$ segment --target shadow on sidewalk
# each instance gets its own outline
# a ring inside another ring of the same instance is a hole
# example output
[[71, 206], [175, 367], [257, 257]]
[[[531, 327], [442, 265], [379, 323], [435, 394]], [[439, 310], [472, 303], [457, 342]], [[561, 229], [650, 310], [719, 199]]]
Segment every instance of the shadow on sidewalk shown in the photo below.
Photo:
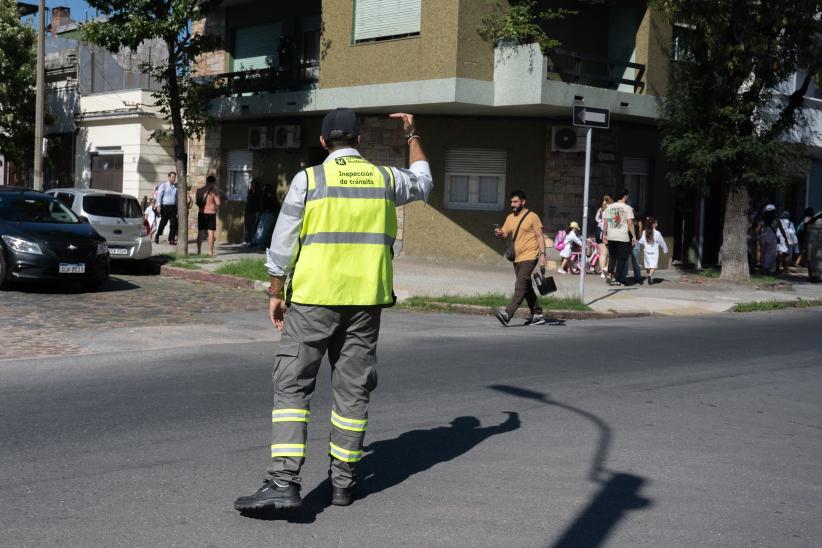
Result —
[[620, 292], [625, 291], [633, 291], [639, 289], [636, 287], [627, 287], [624, 286], [620, 288], [608, 291], [605, 295], [592, 300], [585, 304], [589, 306], [593, 304], [606, 299]]
[[605, 466], [613, 435], [610, 426], [598, 416], [579, 408], [552, 400], [546, 394], [508, 385], [492, 385], [488, 388], [511, 395], [536, 401], [548, 406], [558, 407], [578, 415], [591, 422], [598, 429], [598, 439], [591, 462], [588, 475], [589, 480], [601, 486], [599, 491], [579, 513], [572, 523], [568, 525], [559, 538], [551, 544], [551, 548], [593, 548], [602, 546], [620, 521], [626, 518], [630, 511], [646, 508], [652, 505], [652, 501], [640, 495], [640, 490], [646, 482], [645, 478], [627, 473], [607, 470]]

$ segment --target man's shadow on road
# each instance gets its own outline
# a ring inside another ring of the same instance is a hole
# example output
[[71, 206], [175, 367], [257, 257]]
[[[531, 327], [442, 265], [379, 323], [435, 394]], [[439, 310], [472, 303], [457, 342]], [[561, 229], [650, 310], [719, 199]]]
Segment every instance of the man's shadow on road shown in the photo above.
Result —
[[[521, 425], [518, 413], [509, 411], [507, 419], [498, 425], [482, 427], [478, 417], [468, 416], [457, 417], [447, 426], [408, 431], [395, 438], [373, 442], [366, 447], [367, 454], [359, 464], [358, 471], [360, 479], [359, 498], [364, 498], [395, 486], [417, 474], [425, 471], [438, 464], [450, 461], [466, 453], [488, 438], [518, 429]], [[268, 519], [285, 519], [290, 522], [301, 523], [312, 523], [329, 505], [330, 481], [326, 479], [305, 496], [301, 510], [289, 514], [271, 515]]]

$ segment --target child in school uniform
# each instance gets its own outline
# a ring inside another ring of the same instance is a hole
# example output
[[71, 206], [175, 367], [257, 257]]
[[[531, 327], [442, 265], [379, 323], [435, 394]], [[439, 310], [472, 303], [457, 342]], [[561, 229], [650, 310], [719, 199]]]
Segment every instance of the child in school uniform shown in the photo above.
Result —
[[638, 243], [642, 248], [644, 252], [644, 266], [647, 272], [649, 286], [653, 284], [653, 275], [658, 266], [658, 262], [660, 250], [667, 255], [668, 249], [664, 240], [660, 232], [656, 229], [657, 223], [653, 217], [647, 217], [645, 223], [645, 227]]
[[562, 260], [560, 267], [557, 272], [565, 275], [570, 269], [571, 263], [570, 258], [573, 252], [582, 249], [582, 242], [578, 234], [580, 230], [580, 225], [576, 222], [571, 222], [564, 240], [564, 246], [560, 253]]

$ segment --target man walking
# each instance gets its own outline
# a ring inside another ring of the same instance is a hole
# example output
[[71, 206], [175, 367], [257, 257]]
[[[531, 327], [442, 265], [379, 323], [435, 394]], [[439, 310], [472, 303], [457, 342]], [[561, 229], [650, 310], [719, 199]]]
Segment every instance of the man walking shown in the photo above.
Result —
[[233, 506], [241, 511], [299, 507], [302, 503], [300, 492], [300, 471], [306, 456], [307, 424], [311, 418], [310, 403], [322, 357], [327, 354], [330, 363], [333, 404], [330, 420], [332, 427], [328, 449], [330, 458], [331, 504], [345, 506], [353, 501], [357, 479], [355, 467], [363, 455], [363, 440], [368, 422], [368, 405], [371, 391], [377, 386], [376, 352], [382, 308], [393, 305], [392, 248], [397, 232], [396, 206], [427, 198], [432, 188], [431, 172], [411, 115], [399, 113], [390, 116], [402, 120], [409, 148], [410, 169], [376, 166], [362, 157], [356, 148], [362, 139], [354, 111], [338, 108], [324, 116], [320, 144], [330, 152], [324, 163], [301, 171], [294, 177], [282, 207], [267, 255], [267, 268], [272, 277], [269, 292], [269, 316], [275, 327], [283, 333], [275, 355], [273, 374], [274, 393], [271, 463], [262, 486], [255, 494], [238, 498]]
[[607, 244], [610, 259], [608, 266], [608, 283], [613, 286], [621, 286], [625, 281], [623, 277], [626, 272], [626, 260], [632, 252], [632, 248], [636, 243], [636, 233], [634, 225], [634, 216], [633, 209], [627, 203], [629, 192], [626, 188], [617, 195], [617, 200], [606, 208], [603, 214], [605, 218], [603, 236], [603, 242]]
[[159, 243], [159, 237], [164, 231], [166, 224], [170, 222], [169, 235], [168, 243], [172, 245], [176, 244], [178, 228], [177, 209], [177, 201], [176, 172], [169, 172], [167, 181], [161, 184], [157, 191], [157, 202], [160, 206], [161, 218], [159, 227], [155, 239], [155, 243]]
[[507, 327], [523, 300], [527, 301], [531, 316], [526, 322], [527, 325], [537, 325], [545, 323], [543, 312], [531, 282], [531, 276], [539, 260], [541, 266], [545, 267], [545, 244], [542, 232], [543, 227], [539, 216], [526, 208], [526, 194], [519, 189], [510, 194], [510, 204], [512, 211], [508, 216], [503, 226], [495, 229], [495, 235], [500, 238], [512, 239], [515, 253], [514, 265], [515, 277], [515, 287], [512, 301], [504, 311], [496, 311], [495, 315], [502, 325]]

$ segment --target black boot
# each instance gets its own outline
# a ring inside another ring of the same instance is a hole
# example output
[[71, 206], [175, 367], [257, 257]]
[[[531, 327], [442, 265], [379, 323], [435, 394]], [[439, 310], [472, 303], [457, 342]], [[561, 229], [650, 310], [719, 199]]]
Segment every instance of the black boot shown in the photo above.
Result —
[[353, 487], [347, 488], [332, 486], [331, 501], [331, 505], [346, 506], [351, 505], [355, 497], [355, 490]]
[[235, 501], [234, 505], [235, 509], [241, 511], [275, 509], [280, 509], [299, 508], [302, 504], [299, 485], [288, 482], [282, 484], [272, 480], [265, 480], [262, 487], [253, 495], [240, 497]]

